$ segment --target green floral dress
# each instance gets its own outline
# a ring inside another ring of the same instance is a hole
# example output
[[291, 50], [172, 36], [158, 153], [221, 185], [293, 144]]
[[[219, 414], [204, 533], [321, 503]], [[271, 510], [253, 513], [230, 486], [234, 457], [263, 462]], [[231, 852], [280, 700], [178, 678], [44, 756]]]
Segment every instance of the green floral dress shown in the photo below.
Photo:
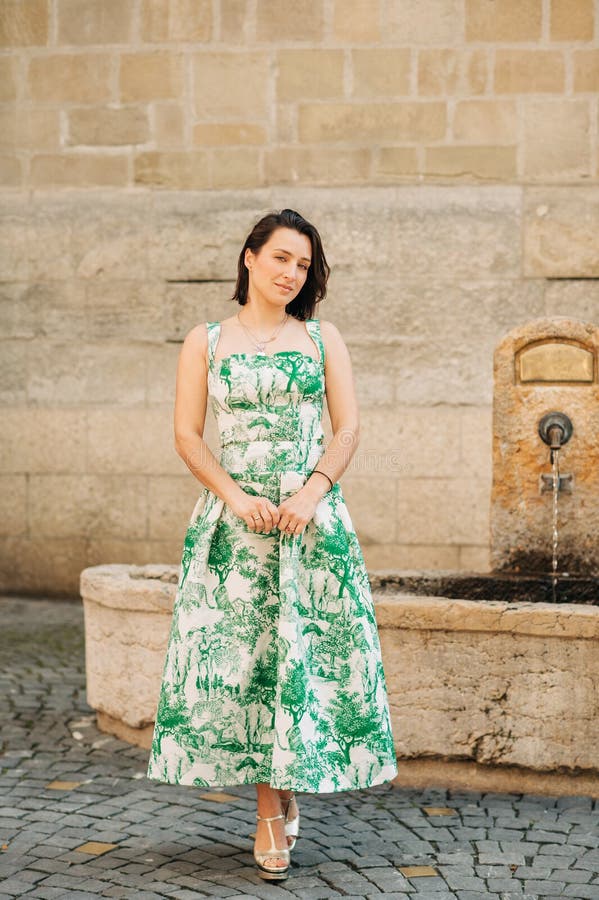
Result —
[[[318, 793], [365, 788], [391, 780], [397, 773], [384, 671], [371, 592], [363, 555], [338, 482], [319, 502], [313, 518], [299, 535], [254, 532], [215, 494], [204, 487], [193, 511], [185, 538], [147, 773], [148, 779], [203, 787], [265, 782], [276, 788]], [[303, 485], [325, 450], [321, 418], [325, 393], [324, 350], [318, 318], [304, 323], [320, 354], [318, 359], [300, 351], [231, 355], [215, 362], [220, 322], [207, 323], [209, 338], [208, 400], [217, 421], [221, 444], [219, 462], [248, 494], [267, 497], [277, 506]]]

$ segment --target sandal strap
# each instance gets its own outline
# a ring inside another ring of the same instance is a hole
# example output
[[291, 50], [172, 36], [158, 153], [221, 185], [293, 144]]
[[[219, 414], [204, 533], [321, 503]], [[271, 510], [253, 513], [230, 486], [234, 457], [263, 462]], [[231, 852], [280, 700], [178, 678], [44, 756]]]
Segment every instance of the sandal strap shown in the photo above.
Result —
[[267, 821], [271, 821], [283, 818], [285, 818], [286, 817], [282, 814], [277, 815], [269, 817], [262, 816], [257, 813], [256, 812], [256, 817], [258, 820]]

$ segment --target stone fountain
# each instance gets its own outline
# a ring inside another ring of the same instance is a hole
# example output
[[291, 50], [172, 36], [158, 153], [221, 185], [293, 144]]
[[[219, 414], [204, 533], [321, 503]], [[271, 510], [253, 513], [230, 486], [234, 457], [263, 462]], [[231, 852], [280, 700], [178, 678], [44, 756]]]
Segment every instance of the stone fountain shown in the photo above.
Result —
[[[386, 570], [370, 573], [391, 706], [398, 759], [398, 785], [599, 796], [599, 326], [562, 317], [532, 321], [511, 331], [497, 346], [494, 357], [493, 480], [491, 499], [491, 573]], [[85, 619], [87, 700], [97, 711], [98, 728], [149, 749], [179, 571], [177, 566], [104, 565], [85, 569], [80, 576]]]

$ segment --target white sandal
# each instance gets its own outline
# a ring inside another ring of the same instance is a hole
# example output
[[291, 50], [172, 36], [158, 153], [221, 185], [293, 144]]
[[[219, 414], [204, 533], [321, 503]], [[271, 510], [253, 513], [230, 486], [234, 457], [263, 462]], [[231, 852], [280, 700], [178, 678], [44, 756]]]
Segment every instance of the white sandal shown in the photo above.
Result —
[[[267, 817], [261, 816], [256, 812], [257, 820], [267, 821], [270, 833], [271, 847], [265, 851], [256, 851], [254, 846], [254, 857], [259, 868], [261, 877], [268, 880], [283, 880], [288, 877], [289, 869], [290, 853], [289, 848], [280, 849], [275, 846], [274, 836], [271, 821], [278, 819], [284, 819], [285, 817], [282, 813], [278, 815]], [[264, 865], [264, 861], [269, 858], [281, 858], [287, 862], [287, 866], [278, 866], [274, 867]]]
[[289, 845], [289, 850], [293, 849], [299, 834], [299, 823], [300, 819], [299, 808], [296, 816], [292, 819], [288, 819], [289, 809], [293, 799], [296, 803], [297, 808], [297, 801], [293, 792], [287, 801], [287, 804], [285, 810], [285, 833], [287, 837], [292, 837], [292, 841]]

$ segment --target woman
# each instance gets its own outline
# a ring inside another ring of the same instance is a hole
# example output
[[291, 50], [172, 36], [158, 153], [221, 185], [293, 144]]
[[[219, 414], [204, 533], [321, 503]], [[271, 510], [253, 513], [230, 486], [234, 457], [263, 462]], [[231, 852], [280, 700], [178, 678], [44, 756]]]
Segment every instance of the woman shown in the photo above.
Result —
[[[197, 325], [186, 336], [179, 358], [174, 422], [177, 451], [204, 487], [186, 533], [147, 776], [164, 782], [210, 786], [256, 783], [257, 819], [254, 853], [262, 877], [279, 880], [287, 877], [290, 852], [298, 835], [299, 811], [294, 791], [327, 792], [363, 788], [391, 780], [397, 772], [383, 667], [370, 587], [361, 549], [338, 481], [354, 454], [359, 438], [359, 422], [349, 353], [336, 326], [313, 317], [316, 304], [325, 298], [329, 270], [318, 231], [297, 212], [287, 209], [260, 218], [240, 252], [236, 290], [237, 313], [221, 321]], [[202, 438], [208, 401], [216, 418], [222, 445], [218, 461]], [[326, 449], [321, 419], [325, 394], [334, 434]]]

